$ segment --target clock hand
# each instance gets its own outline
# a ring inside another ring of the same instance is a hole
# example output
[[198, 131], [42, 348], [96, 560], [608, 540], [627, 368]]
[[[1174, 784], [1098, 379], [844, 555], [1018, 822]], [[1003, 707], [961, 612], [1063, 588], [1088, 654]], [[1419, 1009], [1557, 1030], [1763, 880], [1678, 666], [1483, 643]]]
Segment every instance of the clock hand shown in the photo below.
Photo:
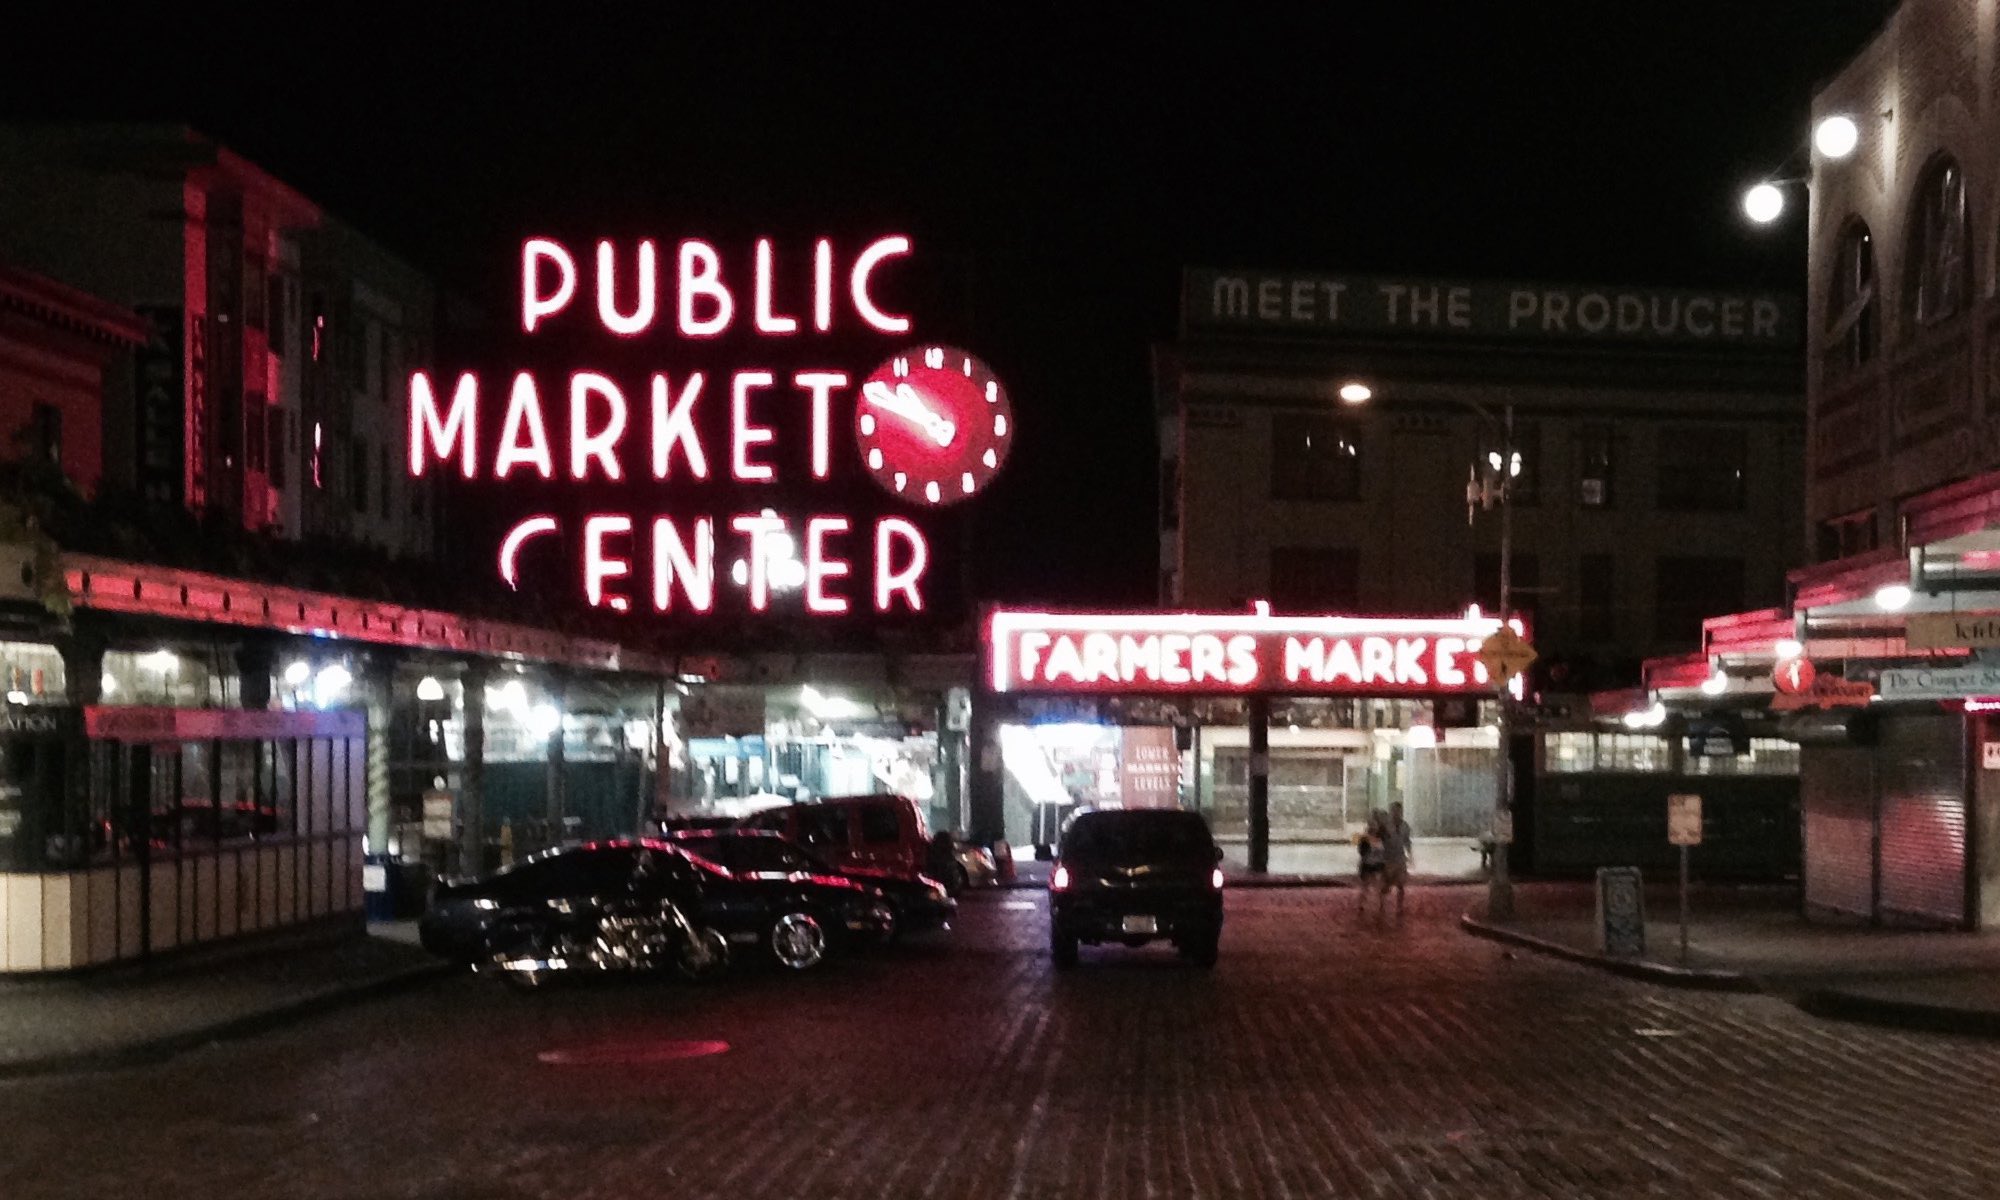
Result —
[[864, 398], [877, 407], [923, 428], [928, 436], [940, 446], [948, 445], [956, 432], [952, 422], [932, 412], [908, 384], [898, 384], [893, 391], [885, 384], [874, 380], [864, 385], [863, 392]]

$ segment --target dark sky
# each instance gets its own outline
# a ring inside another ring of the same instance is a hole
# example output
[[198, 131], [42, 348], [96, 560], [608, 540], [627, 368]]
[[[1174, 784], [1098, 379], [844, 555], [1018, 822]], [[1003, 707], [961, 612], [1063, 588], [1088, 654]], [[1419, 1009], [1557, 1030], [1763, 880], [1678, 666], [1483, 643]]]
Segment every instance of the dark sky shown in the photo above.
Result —
[[1161, 24], [1158, 6], [1121, 6], [1129, 21], [1092, 27], [1009, 4], [1008, 19], [949, 21], [940, 5], [902, 10], [825, 5], [819, 18], [611, 19], [597, 5], [395, 6], [385, 21], [368, 5], [269, 6], [212, 18], [182, 7], [156, 26], [100, 18], [43, 44], [88, 46], [75, 62], [41, 53], [0, 73], [0, 116], [181, 119], [217, 137], [438, 277], [505, 314], [520, 234], [546, 227], [715, 238], [911, 231], [920, 259], [947, 265], [968, 301], [969, 341], [1008, 379], [1021, 422], [1014, 460], [978, 514], [984, 591], [1007, 600], [1151, 602], [1155, 587], [1155, 460], [1147, 347], [1172, 335], [1179, 266], [1200, 263], [1635, 283], [1800, 286], [1803, 220], [1774, 232], [1749, 230], [1733, 208], [1739, 184], [1802, 147], [1811, 89], [1860, 47], [1891, 6], [1883, 0], [1561, 4], [1457, 1], [1437, 4], [1321, 4], [1315, 18]]

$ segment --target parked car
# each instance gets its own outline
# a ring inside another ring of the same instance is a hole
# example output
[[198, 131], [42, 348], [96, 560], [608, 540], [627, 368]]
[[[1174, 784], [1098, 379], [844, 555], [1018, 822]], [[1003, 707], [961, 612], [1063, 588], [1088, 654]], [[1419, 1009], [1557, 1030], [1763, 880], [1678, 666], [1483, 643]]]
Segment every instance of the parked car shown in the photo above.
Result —
[[891, 794], [822, 799], [775, 808], [744, 818], [740, 826], [782, 833], [837, 868], [857, 867], [882, 868], [908, 873], [921, 872], [927, 865], [931, 841], [921, 810], [913, 799]]
[[879, 941], [894, 931], [895, 913], [880, 891], [834, 875], [797, 875], [780, 878], [740, 878], [725, 868], [664, 840], [618, 839], [543, 852], [484, 878], [440, 884], [419, 926], [423, 944], [434, 953], [474, 964], [535, 954], [565, 937], [575, 938], [577, 914], [662, 912], [672, 904], [698, 929], [717, 931], [730, 946], [756, 946], [786, 969], [811, 970], [852, 940]]
[[944, 883], [951, 894], [956, 897], [970, 887], [994, 886], [998, 881], [999, 873], [995, 857], [990, 850], [947, 832], [941, 832], [933, 836], [927, 870]]
[[881, 891], [895, 912], [896, 926], [889, 936], [946, 929], [958, 907], [942, 884], [924, 874], [881, 867], [835, 867], [784, 835], [763, 830], [738, 829], [726, 831], [684, 831], [671, 835], [669, 841], [701, 857], [724, 866], [739, 878], [778, 879], [799, 875], [834, 874]]
[[1084, 809], [1078, 811], [1065, 829], [1050, 877], [1051, 951], [1058, 968], [1076, 965], [1079, 944], [1117, 943], [1135, 947], [1157, 940], [1170, 940], [1184, 957], [1205, 968], [1216, 963], [1223, 920], [1221, 852], [1201, 815], [1177, 809]]

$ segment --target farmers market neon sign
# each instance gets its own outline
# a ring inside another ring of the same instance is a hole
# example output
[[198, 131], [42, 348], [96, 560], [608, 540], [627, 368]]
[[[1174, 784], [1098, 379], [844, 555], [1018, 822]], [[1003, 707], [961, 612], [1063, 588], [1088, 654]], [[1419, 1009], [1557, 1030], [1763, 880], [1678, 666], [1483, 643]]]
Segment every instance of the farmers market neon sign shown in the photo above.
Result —
[[[1278, 693], [1296, 695], [1384, 695], [1493, 694], [1496, 690], [1478, 654], [1482, 641], [1500, 627], [1498, 619], [1477, 617], [1424, 619], [1278, 616], [1243, 614], [1061, 614], [1003, 611], [988, 616], [985, 643], [989, 684], [994, 692], [1147, 693]], [[1509, 687], [1518, 698], [1524, 690], [1518, 675]]]
[[[584, 486], [650, 483], [668, 498], [709, 481], [734, 483], [738, 494], [773, 485], [818, 485], [835, 477], [836, 420], [850, 421], [864, 468], [887, 493], [921, 510], [961, 502], [985, 487], [1012, 447], [1012, 412], [1005, 390], [984, 363], [956, 347], [917, 344], [892, 353], [865, 376], [834, 365], [782, 371], [760, 363], [722, 372], [686, 366], [653, 371], [638, 379], [585, 369], [557, 379], [524, 369], [497, 383], [468, 370], [447, 380], [420, 370], [409, 376], [407, 443], [410, 474], [450, 471], [469, 481], [535, 480]], [[808, 612], [837, 615], [868, 604], [878, 613], [923, 611], [931, 549], [925, 531], [908, 516], [815, 512], [794, 523], [772, 511], [691, 512], [674, 504], [653, 512], [609, 511], [569, 520], [547, 512], [526, 515], [505, 532], [495, 556], [498, 573], [511, 588], [523, 586], [527, 558], [548, 538], [570, 544], [584, 597], [591, 606], [681, 614], [714, 612], [727, 588], [737, 589], [750, 610], [764, 612], [778, 588], [798, 589]], [[900, 336], [910, 333], [913, 319], [879, 297], [881, 280], [913, 252], [907, 236], [878, 237], [848, 256], [822, 238], [787, 271], [773, 240], [760, 238], [733, 275], [720, 249], [690, 238], [665, 250], [652, 239], [579, 248], [545, 236], [526, 239], [520, 257], [520, 328], [525, 336], [599, 330], [625, 342], [653, 335], [698, 344], [733, 332], [777, 349], [824, 335]], [[810, 440], [802, 471], [786, 468], [780, 451], [797, 435]]]

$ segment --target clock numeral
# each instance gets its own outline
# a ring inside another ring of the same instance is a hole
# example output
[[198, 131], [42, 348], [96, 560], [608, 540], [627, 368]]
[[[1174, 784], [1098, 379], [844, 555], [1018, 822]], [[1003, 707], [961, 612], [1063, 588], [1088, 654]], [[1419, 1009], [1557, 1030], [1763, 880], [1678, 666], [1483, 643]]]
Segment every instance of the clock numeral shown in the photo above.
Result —
[[884, 461], [883, 451], [878, 447], [870, 449], [867, 460], [870, 468], [878, 471], [883, 467]]
[[924, 350], [924, 365], [931, 369], [941, 369], [943, 365], [944, 355], [942, 348], [932, 347]]
[[941, 490], [939, 484], [936, 480], [932, 480], [927, 483], [925, 491], [926, 499], [933, 504], [941, 501]]
[[909, 360], [905, 357], [898, 357], [893, 360], [892, 367], [892, 373], [897, 377], [906, 377], [909, 373]]
[[970, 494], [975, 490], [976, 484], [974, 476], [971, 472], [967, 471], [962, 473], [961, 480], [961, 485], [963, 493]]
[[985, 397], [988, 403], [997, 403], [999, 397], [997, 381], [990, 380], [986, 383], [985, 392]]
[[972, 361], [969, 357], [963, 358], [962, 371], [965, 376], [969, 378], [972, 374]]
[[994, 432], [996, 436], [1005, 436], [1007, 432], [1007, 419], [1005, 414], [996, 414], [994, 421]]
[[986, 467], [991, 468], [997, 467], [997, 455], [995, 450], [989, 447], [984, 453], [981, 460]]
[[863, 435], [873, 435], [876, 430], [876, 420], [872, 413], [863, 413], [860, 419], [860, 430]]

